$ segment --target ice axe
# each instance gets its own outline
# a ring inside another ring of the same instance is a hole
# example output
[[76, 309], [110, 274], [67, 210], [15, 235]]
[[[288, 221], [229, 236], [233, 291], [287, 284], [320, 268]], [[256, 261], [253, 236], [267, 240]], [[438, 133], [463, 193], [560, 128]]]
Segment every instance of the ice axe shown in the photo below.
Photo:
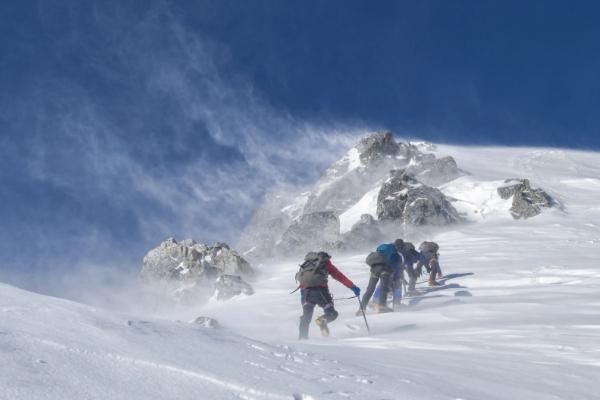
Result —
[[358, 302], [359, 302], [359, 307], [363, 317], [367, 330], [370, 336], [371, 333], [367, 320], [365, 312], [361, 302], [359, 296], [354, 296], [356, 297]]

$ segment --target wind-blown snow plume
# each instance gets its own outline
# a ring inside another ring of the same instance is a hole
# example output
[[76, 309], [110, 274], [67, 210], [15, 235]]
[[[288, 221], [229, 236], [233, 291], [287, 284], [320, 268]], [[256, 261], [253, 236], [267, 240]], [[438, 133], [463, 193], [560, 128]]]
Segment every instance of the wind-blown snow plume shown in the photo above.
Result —
[[[246, 78], [227, 74], [227, 48], [190, 29], [181, 14], [171, 5], [161, 2], [141, 11], [125, 5], [96, 5], [88, 10], [74, 1], [56, 8], [39, 4], [39, 17], [45, 30], [52, 30], [59, 21], [64, 27], [52, 49], [57, 55], [49, 61], [50, 68], [30, 82], [12, 99], [2, 98], [3, 117], [9, 122], [0, 155], [8, 170], [20, 171], [18, 177], [7, 178], [6, 197], [21, 189], [28, 203], [8, 205], [14, 209], [27, 208], [22, 220], [4, 226], [0, 233], [1, 242], [6, 243], [16, 230], [33, 246], [35, 257], [29, 253], [13, 254], [6, 262], [6, 276], [0, 278], [15, 281], [14, 271], [24, 265], [39, 272], [68, 266], [75, 273], [81, 264], [129, 264], [140, 261], [145, 251], [169, 236], [192, 237], [202, 241], [233, 240], [267, 189], [288, 182], [296, 184], [312, 180], [354, 140], [356, 131], [345, 126], [305, 122], [269, 106]], [[77, 64], [79, 72], [71, 74], [71, 64]]]

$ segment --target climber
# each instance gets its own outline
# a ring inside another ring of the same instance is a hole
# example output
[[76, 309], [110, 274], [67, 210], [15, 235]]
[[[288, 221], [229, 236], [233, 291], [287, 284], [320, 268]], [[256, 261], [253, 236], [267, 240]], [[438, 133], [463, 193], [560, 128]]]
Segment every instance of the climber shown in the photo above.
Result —
[[338, 313], [334, 307], [333, 299], [328, 287], [328, 279], [329, 275], [353, 291], [356, 297], [360, 297], [360, 289], [331, 263], [331, 256], [324, 252], [310, 252], [305, 257], [304, 261], [296, 275], [296, 280], [299, 284], [303, 314], [300, 318], [299, 331], [299, 339], [308, 339], [309, 326], [316, 305], [320, 306], [324, 310], [324, 314], [315, 319], [315, 323], [318, 325], [323, 336], [329, 336], [329, 331], [328, 324], [333, 321], [338, 317]]
[[380, 282], [378, 296], [374, 306], [377, 313], [394, 311], [387, 306], [387, 295], [390, 288], [390, 282], [399, 282], [399, 287], [394, 286], [394, 301], [400, 301], [402, 294], [401, 284], [403, 264], [403, 260], [402, 256], [397, 249], [402, 247], [403, 240], [398, 239], [392, 244], [382, 244], [378, 246], [375, 252], [369, 254], [367, 258], [366, 263], [371, 267], [371, 276], [366, 290], [361, 303], [362, 309], [364, 310], [374, 292], [378, 282]]
[[439, 261], [439, 245], [434, 242], [430, 242], [424, 241], [419, 247], [419, 249], [421, 256], [416, 268], [418, 274], [420, 274], [424, 265], [429, 275], [428, 283], [430, 287], [440, 286], [440, 283], [435, 279], [443, 277]]

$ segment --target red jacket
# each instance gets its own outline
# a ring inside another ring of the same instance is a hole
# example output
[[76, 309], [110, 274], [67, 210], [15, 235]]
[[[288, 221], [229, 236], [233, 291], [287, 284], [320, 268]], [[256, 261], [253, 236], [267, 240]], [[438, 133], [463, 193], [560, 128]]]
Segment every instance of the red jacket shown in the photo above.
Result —
[[[327, 261], [326, 267], [328, 272], [333, 278], [341, 283], [347, 287], [351, 289], [354, 285], [352, 281], [348, 278], [335, 266], [330, 262], [332, 261]], [[300, 288], [304, 288], [304, 286], [300, 284]], [[325, 285], [322, 285], [322, 287], [327, 287], [326, 283]]]

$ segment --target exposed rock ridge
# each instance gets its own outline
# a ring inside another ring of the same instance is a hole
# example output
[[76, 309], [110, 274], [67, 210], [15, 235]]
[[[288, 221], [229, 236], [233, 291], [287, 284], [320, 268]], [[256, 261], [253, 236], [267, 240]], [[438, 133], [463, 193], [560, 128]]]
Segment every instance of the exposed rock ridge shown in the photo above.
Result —
[[497, 189], [498, 193], [503, 199], [507, 200], [512, 197], [512, 206], [510, 210], [512, 216], [516, 219], [524, 219], [533, 217], [539, 215], [544, 208], [549, 208], [556, 205], [556, 201], [542, 189], [536, 188], [532, 188], [528, 179], [506, 179], [504, 185]]

